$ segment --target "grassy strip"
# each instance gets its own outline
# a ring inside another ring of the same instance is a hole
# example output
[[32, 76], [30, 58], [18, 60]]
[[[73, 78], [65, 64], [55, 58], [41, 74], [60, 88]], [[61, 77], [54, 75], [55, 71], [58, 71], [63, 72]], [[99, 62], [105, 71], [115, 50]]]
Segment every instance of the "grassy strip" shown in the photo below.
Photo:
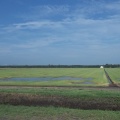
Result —
[[110, 111], [94, 110], [84, 110], [72, 109], [64, 108], [48, 107], [35, 107], [31, 106], [31, 107], [24, 106], [20, 106], [4, 105], [0, 105], [0, 119], [3, 120], [119, 120], [120, 116], [120, 111]]
[[17, 93], [28, 94], [37, 95], [52, 96], [60, 96], [72, 98], [83, 98], [81, 97], [86, 98], [109, 98], [113, 97], [113, 98], [115, 97], [120, 99], [120, 91], [118, 90], [93, 90], [78, 88], [70, 88], [66, 89], [62, 88], [63, 89], [57, 88], [4, 88], [6, 89], [0, 88], [0, 93]]
[[85, 109], [93, 109], [112, 110], [120, 110], [120, 96], [119, 91], [100, 91], [90, 90], [68, 89], [69, 90], [61, 89], [1, 89], [0, 92], [0, 103], [3, 104], [22, 105], [26, 105], [28, 106], [33, 105], [51, 106], [49, 105], [60, 107], [76, 108]]

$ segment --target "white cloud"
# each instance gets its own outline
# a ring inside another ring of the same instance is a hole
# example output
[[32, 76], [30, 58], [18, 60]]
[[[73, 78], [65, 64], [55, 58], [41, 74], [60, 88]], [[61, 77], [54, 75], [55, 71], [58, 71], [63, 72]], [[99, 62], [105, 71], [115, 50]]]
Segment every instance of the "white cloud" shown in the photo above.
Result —
[[[43, 27], [47, 27], [50, 28], [48, 27], [54, 28], [52, 27], [58, 28], [56, 27], [61, 27], [62, 23], [61, 25], [60, 22], [44, 21], [32, 21], [34, 22], [29, 22], [23, 23], [13, 24], [13, 26], [17, 29], [38, 29]], [[56, 23], [57, 23], [57, 24], [56, 25]]]
[[[16, 23], [10, 25], [5, 27], [1, 27], [0, 34], [1, 32], [1, 38], [0, 42], [1, 44], [1, 40], [5, 45], [4, 46], [0, 46], [1, 50], [0, 48], [1, 53], [8, 52], [8, 51], [25, 50], [27, 53], [30, 49], [34, 51], [34, 50], [39, 51], [43, 49], [47, 51], [51, 50], [57, 53], [58, 52], [62, 52], [66, 51], [66, 55], [71, 56], [70, 52], [75, 53], [75, 56], [79, 55], [79, 52], [87, 54], [90, 52], [95, 54], [95, 52], [100, 54], [104, 51], [106, 52], [105, 54], [110, 51], [112, 52], [112, 48], [114, 47], [115, 48], [114, 53], [118, 51], [119, 51], [120, 41], [119, 42], [120, 34], [120, 15], [118, 14], [113, 14], [108, 17], [108, 18], [103, 19], [99, 19], [92, 17], [86, 17], [87, 15], [99, 13], [105, 12], [103, 10], [115, 9], [116, 4], [115, 3], [112, 7], [112, 3], [107, 5], [103, 3], [97, 5], [92, 8], [87, 6], [82, 8], [79, 6], [70, 11], [70, 6], [37, 6], [34, 10], [31, 15], [28, 15], [29, 20], [26, 20], [26, 22]], [[63, 17], [57, 20], [56, 20], [50, 17], [55, 16], [55, 15], [59, 16], [59, 15]], [[11, 42], [7, 43], [8, 40], [13, 42]], [[8, 49], [5, 51], [6, 47]], [[8, 37], [7, 39], [5, 38]]]
[[[60, 21], [33, 21], [22, 23], [14, 24], [3, 29], [6, 30], [3, 32], [7, 33], [7, 30], [11, 31], [11, 34], [8, 34], [10, 38], [7, 39], [11, 39], [12, 38], [17, 40], [21, 36], [25, 37], [28, 36], [25, 41], [29, 41], [28, 42], [24, 42], [22, 39], [21, 44], [22, 45], [17, 45], [25, 48], [34, 48], [38, 46], [38, 45], [43, 46], [48, 46], [57, 42], [65, 44], [67, 40], [67, 44], [78, 45], [86, 45], [84, 44], [91, 46], [89, 45], [95, 44], [99, 45], [100, 44], [105, 44], [105, 41], [108, 41], [112, 39], [118, 39], [120, 36], [119, 27], [120, 29], [120, 23], [118, 19], [116, 18], [113, 19], [113, 18], [105, 20], [93, 20], [84, 18], [81, 18], [77, 19], [67, 19]], [[34, 32], [29, 32], [29, 30], [34, 30]], [[15, 38], [11, 36], [16, 36]], [[23, 41], [24, 44], [22, 44]], [[25, 28], [25, 32], [24, 30]], [[44, 32], [43, 30], [44, 28]]]

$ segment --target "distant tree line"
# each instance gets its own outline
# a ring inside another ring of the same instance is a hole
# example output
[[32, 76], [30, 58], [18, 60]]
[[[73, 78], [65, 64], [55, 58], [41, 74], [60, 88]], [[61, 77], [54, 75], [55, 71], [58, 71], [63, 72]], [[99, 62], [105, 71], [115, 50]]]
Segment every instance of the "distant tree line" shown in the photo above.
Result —
[[120, 64], [107, 64], [102, 66], [106, 67], [104, 68], [120, 68]]
[[0, 68], [100, 68], [100, 66], [104, 66], [106, 68], [115, 68], [120, 67], [120, 64], [107, 64], [103, 65], [0, 65]]

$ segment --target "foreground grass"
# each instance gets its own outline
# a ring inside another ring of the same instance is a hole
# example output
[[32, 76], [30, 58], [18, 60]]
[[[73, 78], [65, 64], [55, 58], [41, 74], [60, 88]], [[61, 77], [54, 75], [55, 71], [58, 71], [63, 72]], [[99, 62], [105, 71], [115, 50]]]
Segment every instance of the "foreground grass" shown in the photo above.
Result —
[[[108, 85], [108, 82], [105, 76], [104, 71], [103, 69], [95, 68], [5, 68], [7, 69], [4, 68], [0, 69], [0, 78], [4, 78], [21, 77], [54, 77], [64, 77], [66, 76], [71, 77], [88, 78], [92, 78], [92, 80], [66, 80], [54, 81], [50, 81], [34, 82], [36, 81], [31, 82], [27, 82], [5, 81], [0, 81], [0, 85], [18, 85], [25, 86], [23, 85], [30, 86], [82, 86], [104, 86]], [[85, 84], [85, 82], [90, 82], [93, 84]]]
[[49, 107], [36, 107], [30, 106], [32, 107], [24, 106], [20, 106], [4, 105], [0, 105], [0, 120], [119, 120], [120, 116], [120, 111], [110, 111], [94, 110], [85, 110], [71, 109], [65, 108]]
[[49, 88], [19, 88], [9, 89], [7, 88], [3, 89], [4, 88], [0, 89], [0, 104], [7, 104], [16, 105], [35, 106], [50, 106], [63, 107], [72, 108], [87, 109], [91, 109], [108, 110], [120, 110], [120, 93], [119, 89], [117, 90], [90, 90], [70, 88], [69, 89]]
[[[120, 116], [120, 111], [97, 110], [101, 107], [105, 108], [113, 105], [113, 107], [118, 106], [119, 108], [120, 104], [120, 93], [119, 89], [105, 90], [97, 90], [77, 88], [26, 88], [19, 88], [21, 87], [15, 88], [10, 88], [4, 87], [6, 88], [0, 88], [0, 97], [0, 101], [2, 100], [2, 96], [6, 98], [4, 99], [6, 103], [3, 106], [4, 100], [2, 104], [1, 102], [0, 109], [0, 120], [119, 120]], [[71, 104], [74, 104], [73, 108], [79, 107], [78, 106], [82, 103], [83, 107], [87, 105], [87, 108], [90, 104], [90, 109], [95, 106], [96, 104], [98, 108], [95, 110], [85, 110], [77, 109], [65, 108], [66, 107], [70, 107]], [[20, 102], [24, 101], [24, 103], [26, 99], [26, 103], [23, 105], [29, 105], [27, 106], [21, 106]], [[37, 104], [38, 100], [40, 102], [41, 100], [42, 104]], [[16, 107], [18, 101], [20, 104]], [[10, 104], [14, 104], [16, 106], [8, 105]], [[48, 105], [49, 104], [46, 105], [47, 102], [51, 103]], [[46, 107], [41, 107], [45, 104]], [[64, 108], [60, 107], [62, 104]], [[55, 104], [55, 103], [59, 103], [56, 105]], [[66, 103], [64, 106], [64, 103], [64, 102]], [[36, 103], [35, 107], [34, 103]], [[52, 107], [54, 106], [58, 106], [56, 107]], [[31, 102], [30, 103], [30, 104], [27, 103]], [[60, 103], [60, 106], [58, 104]]]

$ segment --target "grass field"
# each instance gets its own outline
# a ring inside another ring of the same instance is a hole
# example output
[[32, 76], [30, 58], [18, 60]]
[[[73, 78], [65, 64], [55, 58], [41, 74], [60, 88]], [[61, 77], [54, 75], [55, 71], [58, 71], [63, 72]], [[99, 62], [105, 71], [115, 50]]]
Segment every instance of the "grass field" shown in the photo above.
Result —
[[120, 85], [120, 68], [107, 68], [106, 70], [108, 73], [111, 79], [116, 83]]
[[61, 88], [55, 87], [57, 88], [51, 87], [52, 88], [47, 87], [49, 88], [45, 87], [46, 88], [42, 87], [38, 88], [34, 87], [26, 88], [28, 87], [24, 87], [10, 88], [6, 87], [4, 88], [0, 88], [0, 93], [14, 93], [34, 95], [50, 96], [59, 96], [73, 98], [113, 98], [111, 97], [115, 98], [116, 96], [116, 100], [118, 97], [120, 100], [120, 93], [119, 89], [117, 90], [115, 89], [111, 90], [107, 89], [109, 90], [105, 89], [104, 91], [104, 89], [96, 90], [88, 88], [89, 89], [79, 88]]
[[[103, 90], [95, 89], [91, 89], [71, 88], [23, 88], [19, 87], [15, 88], [10, 88], [5, 87], [1, 88], [0, 89], [0, 120], [52, 120], [102, 120], [108, 119], [111, 120], [119, 120], [120, 116], [119, 105], [120, 107], [120, 91], [115, 89], [109, 90], [110, 89]], [[118, 107], [118, 111], [116, 111], [117, 109]], [[114, 111], [111, 110], [116, 110]]]
[[[20, 69], [14, 68], [6, 69], [0, 69], [0, 78], [9, 78], [18, 77], [22, 78], [25, 77], [27, 78], [28, 76], [28, 79], [34, 77], [67, 77], [71, 77], [84, 78], [81, 80], [69, 80], [65, 79], [65, 80], [43, 81], [40, 82], [36, 81], [23, 82], [19, 81], [16, 82], [12, 81], [0, 81], [0, 85], [23, 85], [40, 86], [82, 86], [104, 86], [108, 85], [108, 82], [105, 76], [104, 70], [103, 69], [95, 68], [30, 68], [32, 69], [24, 68], [18, 68]], [[89, 78], [93, 80], [86, 80], [87, 78], [89, 79]]]
[[[120, 91], [119, 87], [117, 88], [109, 88], [109, 84], [104, 72], [104, 69], [96, 68], [5, 68], [0, 69], [0, 120], [108, 120], [106, 119], [113, 120], [119, 120], [120, 116]], [[51, 77], [56, 78], [61, 77], [84, 78], [80, 80], [63, 80], [33, 81], [8, 81], [3, 78], [26, 78], [28, 79], [33, 78], [37, 78], [46, 77]], [[106, 69], [112, 79], [116, 76], [112, 74], [111, 69]], [[84, 84], [87, 82], [91, 82], [93, 84]], [[116, 71], [119, 69], [113, 69]], [[115, 77], [119, 79], [119, 76]], [[116, 80], [117, 83], [120, 80]]]
[[120, 116], [120, 111], [110, 111], [94, 110], [83, 110], [75, 109], [63, 108], [49, 107], [36, 107], [20, 106], [4, 105], [0, 105], [0, 120], [119, 120]]
[[91, 109], [110, 110], [120, 110], [120, 94], [119, 90], [97, 90], [97, 89], [95, 90], [75, 88], [53, 88], [13, 88], [9, 88], [5, 87], [7, 88], [1, 88], [0, 91], [0, 104], [8, 104], [16, 105], [39, 106], [50, 106], [50, 105], [58, 107], [76, 108], [83, 109]]

